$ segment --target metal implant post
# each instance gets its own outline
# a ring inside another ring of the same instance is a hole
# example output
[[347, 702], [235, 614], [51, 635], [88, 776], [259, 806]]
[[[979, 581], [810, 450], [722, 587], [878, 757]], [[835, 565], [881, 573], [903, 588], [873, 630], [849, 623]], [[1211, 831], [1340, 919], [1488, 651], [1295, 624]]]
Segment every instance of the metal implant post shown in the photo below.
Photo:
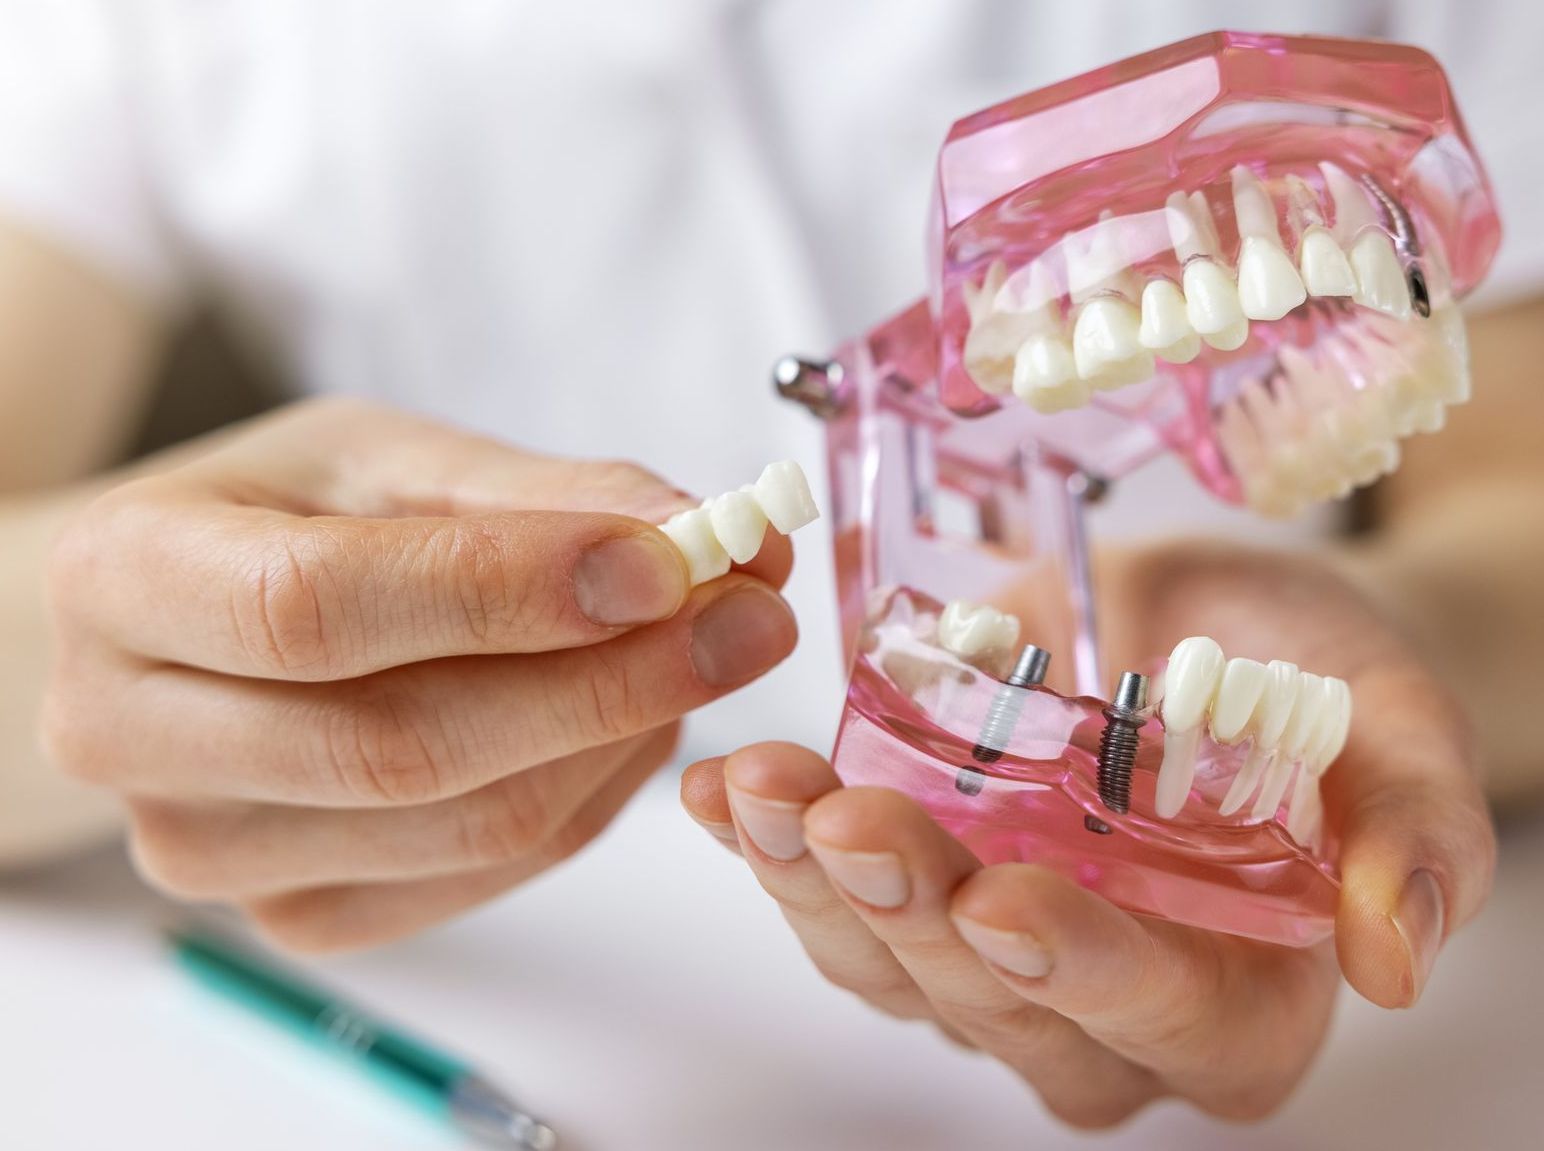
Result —
[[[1024, 647], [1013, 669], [997, 691], [988, 708], [977, 742], [972, 749], [972, 756], [977, 762], [990, 763], [999, 760], [1010, 741], [1025, 704], [1026, 694], [1022, 689], [1043, 684], [1052, 654], [1032, 643]], [[985, 774], [973, 767], [966, 766], [960, 769], [956, 779], [956, 788], [963, 794], [971, 796], [979, 794], [985, 782]]]
[[848, 389], [844, 385], [844, 371], [840, 363], [833, 361], [819, 361], [788, 355], [778, 360], [773, 369], [773, 381], [775, 389], [781, 398], [799, 403], [821, 419], [828, 419], [840, 412], [846, 403]]
[[[1128, 811], [1133, 768], [1139, 745], [1138, 729], [1147, 721], [1140, 713], [1147, 705], [1149, 678], [1134, 672], [1122, 672], [1113, 701], [1103, 711], [1106, 722], [1100, 741], [1098, 755], [1098, 790], [1101, 803], [1110, 810], [1122, 815]], [[1110, 834], [1110, 827], [1093, 815], [1085, 815], [1085, 826], [1096, 833]]]

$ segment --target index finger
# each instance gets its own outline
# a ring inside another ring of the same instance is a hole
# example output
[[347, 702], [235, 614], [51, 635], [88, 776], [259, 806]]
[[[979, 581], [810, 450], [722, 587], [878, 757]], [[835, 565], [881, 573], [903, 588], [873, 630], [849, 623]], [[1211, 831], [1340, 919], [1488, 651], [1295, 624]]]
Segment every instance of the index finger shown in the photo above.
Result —
[[[670, 617], [684, 602], [690, 587], [685, 563], [678, 549], [655, 526], [624, 516], [595, 512], [522, 511], [454, 517], [303, 516], [273, 509], [236, 505], [172, 489], [160, 491], [131, 490], [109, 498], [60, 544], [51, 575], [56, 599], [118, 645], [143, 656], [241, 676], [293, 680], [336, 680], [437, 657], [546, 651], [598, 643], [634, 626]], [[165, 484], [159, 477], [128, 486], [132, 489]]]

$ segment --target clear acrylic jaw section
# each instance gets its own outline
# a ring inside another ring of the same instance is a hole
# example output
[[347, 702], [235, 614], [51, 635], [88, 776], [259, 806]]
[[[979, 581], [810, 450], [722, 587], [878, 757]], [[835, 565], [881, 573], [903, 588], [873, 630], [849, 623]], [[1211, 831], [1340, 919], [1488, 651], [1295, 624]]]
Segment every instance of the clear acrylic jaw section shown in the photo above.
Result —
[[942, 604], [920, 593], [900, 588], [875, 596], [859, 638], [834, 760], [845, 783], [887, 786], [911, 795], [985, 863], [1021, 861], [1046, 865], [1130, 910], [1280, 944], [1305, 946], [1327, 937], [1332, 929], [1338, 881], [1329, 858], [1293, 841], [1279, 811], [1260, 817], [1247, 806], [1228, 818], [1218, 811], [1252, 748], [1250, 740], [1229, 746], [1199, 734], [1196, 777], [1184, 808], [1171, 820], [1151, 816], [1164, 739], [1162, 722], [1144, 708], [1129, 779], [1129, 809], [1119, 813], [1100, 794], [1100, 744], [1110, 723], [1107, 701], [1086, 695], [1064, 696], [1042, 685], [1017, 686], [958, 658], [938, 644], [937, 630]]

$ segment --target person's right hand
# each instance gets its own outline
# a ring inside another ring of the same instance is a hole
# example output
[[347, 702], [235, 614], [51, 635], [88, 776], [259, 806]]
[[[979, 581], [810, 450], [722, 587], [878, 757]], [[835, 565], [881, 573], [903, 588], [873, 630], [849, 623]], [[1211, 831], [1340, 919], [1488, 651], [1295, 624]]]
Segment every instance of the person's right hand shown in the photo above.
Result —
[[766, 672], [793, 650], [797, 626], [779, 594], [792, 554], [775, 532], [750, 566], [691, 590], [681, 554], [653, 524], [697, 502], [637, 466], [544, 458], [360, 402], [323, 401], [300, 405], [242, 430], [186, 466], [125, 484], [98, 500], [60, 539], [49, 578], [57, 632], [57, 663], [44, 710], [44, 738], [60, 768], [124, 796], [137, 864], [150, 881], [179, 897], [236, 903], [279, 943], [303, 951], [362, 946], [405, 934], [492, 897], [586, 844], [673, 750], [680, 716]]

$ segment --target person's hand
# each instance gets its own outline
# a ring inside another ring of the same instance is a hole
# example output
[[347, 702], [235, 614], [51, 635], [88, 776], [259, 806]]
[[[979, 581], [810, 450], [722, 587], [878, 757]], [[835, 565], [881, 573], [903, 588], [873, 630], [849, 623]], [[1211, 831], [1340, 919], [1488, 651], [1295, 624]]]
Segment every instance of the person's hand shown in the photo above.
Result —
[[178, 896], [236, 903], [281, 944], [308, 951], [360, 946], [405, 934], [492, 897], [573, 852], [595, 835], [674, 749], [678, 717], [766, 672], [794, 648], [796, 623], [777, 591], [792, 563], [788, 542], [773, 532], [749, 567], [691, 590], [681, 553], [651, 524], [698, 502], [634, 465], [547, 459], [359, 402], [327, 401], [299, 406], [236, 432], [186, 466], [125, 484], [98, 500], [61, 538], [49, 574], [57, 637], [56, 669], [44, 709], [44, 739], [63, 770], [123, 795], [137, 864], [150, 881]]
[[1322, 1042], [1341, 970], [1360, 994], [1385, 1007], [1410, 1006], [1420, 994], [1442, 942], [1484, 903], [1494, 867], [1494, 839], [1463, 722], [1433, 677], [1351, 586], [1314, 560], [1189, 544], [1145, 551], [1110, 561], [1107, 603], [1118, 667], [1138, 666], [1189, 634], [1210, 634], [1230, 655], [1285, 659], [1350, 682], [1356, 711], [1348, 746], [1324, 779], [1326, 818], [1342, 835], [1342, 885], [1334, 946], [1289, 950], [1130, 914], [1043, 868], [1022, 863], [984, 867], [910, 799], [881, 788], [843, 788], [825, 759], [793, 744], [759, 744], [692, 767], [682, 779], [682, 801], [695, 820], [742, 854], [827, 979], [897, 1017], [926, 1019], [1015, 1069], [1060, 1117], [1079, 1126], [1108, 1126], [1156, 1098], [1179, 1095], [1220, 1116], [1249, 1119], [1270, 1112], [1288, 1095]]

